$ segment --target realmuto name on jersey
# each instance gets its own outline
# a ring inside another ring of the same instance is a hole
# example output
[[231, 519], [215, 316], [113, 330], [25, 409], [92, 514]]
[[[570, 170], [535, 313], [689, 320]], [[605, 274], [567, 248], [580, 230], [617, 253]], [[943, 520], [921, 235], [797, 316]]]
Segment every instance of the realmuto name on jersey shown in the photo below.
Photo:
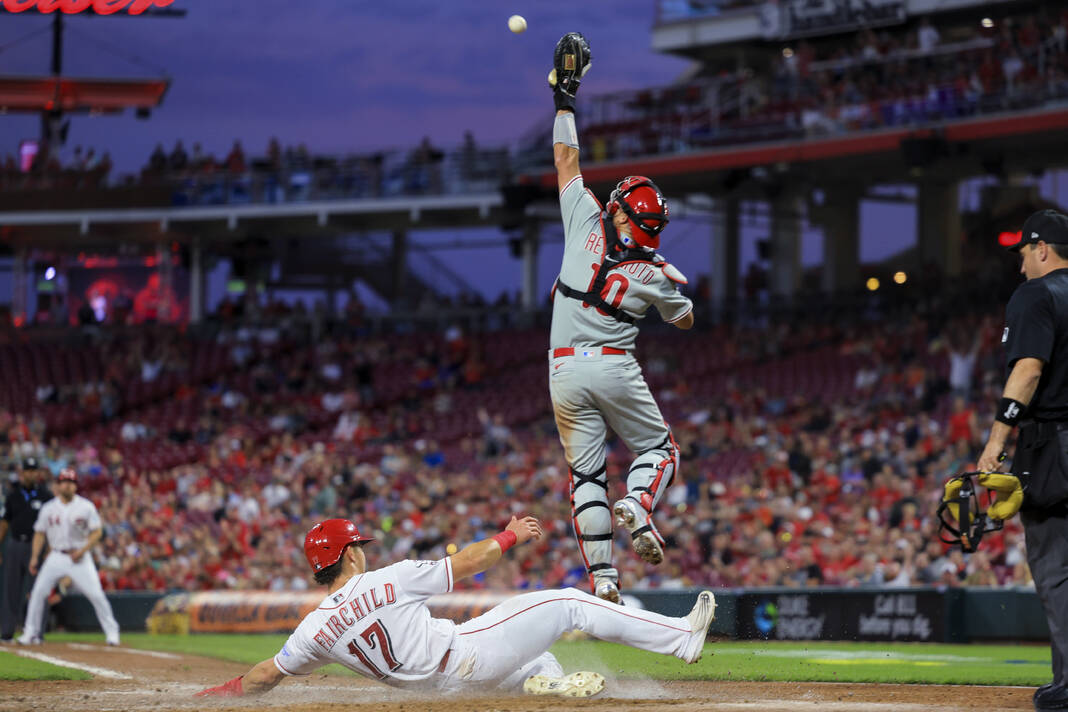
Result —
[[372, 612], [388, 605], [396, 603], [397, 599], [393, 583], [385, 583], [380, 591], [373, 587], [366, 591], [356, 595], [350, 600], [341, 605], [327, 620], [326, 625], [319, 629], [313, 639], [325, 650], [330, 650], [347, 630]]

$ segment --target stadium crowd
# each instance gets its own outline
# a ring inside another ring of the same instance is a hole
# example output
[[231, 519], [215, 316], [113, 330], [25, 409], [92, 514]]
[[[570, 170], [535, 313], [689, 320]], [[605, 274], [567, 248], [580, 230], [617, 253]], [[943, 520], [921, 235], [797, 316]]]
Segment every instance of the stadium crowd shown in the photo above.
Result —
[[936, 25], [926, 18], [917, 23], [785, 43], [769, 64], [762, 64], [768, 53], [748, 58], [741, 67], [733, 56], [729, 67], [705, 64], [700, 75], [684, 83], [594, 98], [582, 127], [595, 160], [675, 152], [732, 143], [837, 135], [847, 132], [921, 124], [1036, 106], [1068, 96], [1068, 12], [1049, 11], [988, 20], [989, 27], [975, 20]]
[[[120, 393], [108, 418], [48, 425], [51, 391], [73, 397], [90, 388], [36, 382], [42, 401], [15, 412], [0, 411], [0, 435], [13, 469], [31, 454], [53, 472], [71, 465], [81, 474], [81, 492], [98, 503], [107, 528], [98, 556], [105, 589], [301, 589], [311, 585], [300, 545], [310, 523], [331, 516], [352, 517], [375, 533], [378, 558], [433, 558], [497, 531], [512, 513], [528, 512], [541, 518], [549, 535], [470, 583], [474, 587], [523, 588], [584, 585], [585, 575], [571, 529], [568, 478], [548, 405], [542, 329], [469, 334], [454, 326], [439, 334], [376, 334], [356, 320], [343, 321], [310, 341], [298, 320], [275, 319], [268, 328], [232, 318], [209, 340], [146, 326], [119, 347], [104, 335], [82, 347], [113, 367], [97, 377]], [[750, 319], [691, 332], [645, 334], [640, 359], [682, 449], [682, 475], [666, 494], [655, 516], [669, 543], [666, 561], [655, 569], [640, 564], [623, 536], [616, 539], [623, 587], [792, 586], [1030, 585], [1018, 523], [985, 540], [982, 552], [966, 557], [938, 542], [933, 514], [946, 477], [969, 468], [979, 449], [1000, 379], [997, 313], [963, 312], [943, 306], [860, 312], [850, 319]], [[629, 455], [617, 443], [609, 454], [610, 496], [620, 493]], [[126, 382], [158, 385], [125, 399]], [[105, 415], [103, 398], [78, 407]]]

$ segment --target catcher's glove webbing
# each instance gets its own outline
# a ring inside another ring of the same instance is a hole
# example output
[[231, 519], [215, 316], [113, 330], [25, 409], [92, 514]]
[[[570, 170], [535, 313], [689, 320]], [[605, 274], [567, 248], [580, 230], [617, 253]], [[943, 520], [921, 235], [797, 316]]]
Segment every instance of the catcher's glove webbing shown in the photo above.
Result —
[[554, 50], [553, 69], [549, 75], [548, 81], [553, 90], [555, 109], [575, 111], [575, 99], [581, 79], [589, 69], [592, 57], [588, 40], [580, 33], [572, 32], [564, 35], [558, 42]]

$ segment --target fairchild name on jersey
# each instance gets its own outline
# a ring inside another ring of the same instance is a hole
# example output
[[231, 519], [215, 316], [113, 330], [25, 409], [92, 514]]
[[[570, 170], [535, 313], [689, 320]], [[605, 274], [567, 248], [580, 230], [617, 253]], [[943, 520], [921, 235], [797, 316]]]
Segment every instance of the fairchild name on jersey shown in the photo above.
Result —
[[347, 629], [365, 617], [371, 612], [384, 606], [396, 603], [396, 596], [393, 585], [389, 583], [384, 583], [384, 596], [380, 598], [378, 592], [373, 588], [356, 596], [351, 600], [340, 606], [335, 613], [328, 618], [327, 625], [319, 630], [314, 639], [323, 649], [330, 650]]
[[68, 14], [74, 14], [84, 12], [91, 9], [98, 15], [111, 15], [125, 10], [132, 15], [138, 15], [153, 7], [163, 8], [172, 5], [176, 0], [0, 0], [0, 9], [13, 13], [21, 13], [35, 8], [42, 13], [50, 13], [58, 11]]

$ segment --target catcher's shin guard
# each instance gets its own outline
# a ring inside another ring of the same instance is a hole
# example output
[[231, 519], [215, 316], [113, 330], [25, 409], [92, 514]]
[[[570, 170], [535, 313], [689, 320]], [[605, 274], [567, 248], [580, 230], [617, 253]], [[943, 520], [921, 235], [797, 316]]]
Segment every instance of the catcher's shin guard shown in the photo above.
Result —
[[607, 496], [607, 478], [604, 464], [593, 474], [585, 474], [570, 468], [572, 520], [580, 552], [590, 577], [591, 590], [596, 588], [595, 580], [606, 578], [618, 583], [618, 572], [612, 565], [612, 548], [613, 544], [612, 515]]
[[670, 432], [661, 444], [638, 455], [631, 465], [627, 480], [629, 496], [640, 503], [647, 512], [651, 513], [674, 478], [679, 469], [679, 448]]

